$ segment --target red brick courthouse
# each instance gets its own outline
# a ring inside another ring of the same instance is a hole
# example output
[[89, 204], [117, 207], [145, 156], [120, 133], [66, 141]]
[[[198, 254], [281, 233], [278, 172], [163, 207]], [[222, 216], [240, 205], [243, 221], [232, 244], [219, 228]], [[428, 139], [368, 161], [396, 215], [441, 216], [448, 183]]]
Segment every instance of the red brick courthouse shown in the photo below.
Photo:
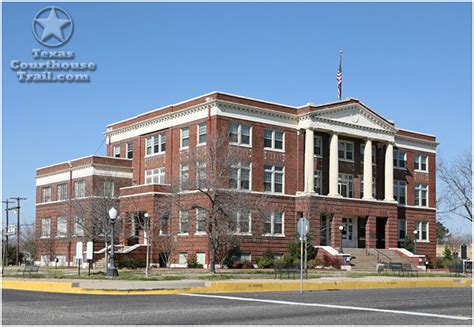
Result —
[[[396, 250], [407, 236], [415, 236], [417, 253], [430, 259], [435, 257], [436, 241], [436, 136], [396, 128], [393, 122], [383, 117], [357, 99], [350, 99], [319, 105], [311, 104], [295, 107], [218, 92], [205, 95], [161, 108], [108, 125], [106, 130], [107, 156], [91, 156], [36, 169], [36, 222], [38, 238], [42, 244], [38, 259], [47, 264], [53, 255], [63, 264], [74, 261], [76, 241], [86, 241], [86, 233], [80, 222], [88, 220], [87, 209], [82, 216], [73, 212], [71, 203], [107, 197], [118, 210], [122, 221], [118, 226], [118, 249], [124, 253], [143, 250], [146, 243], [142, 226], [138, 223], [146, 212], [154, 220], [156, 207], [169, 195], [174, 181], [180, 181], [182, 199], [189, 199], [190, 208], [173, 208], [151, 240], [151, 264], [160, 265], [160, 238], [173, 233], [173, 266], [186, 266], [186, 258], [193, 253], [204, 266], [209, 263], [208, 243], [199, 208], [194, 205], [202, 195], [192, 188], [206, 169], [206, 161], [188, 161], [186, 153], [200, 148], [207, 151], [212, 140], [220, 139], [241, 158], [228, 175], [228, 187], [252, 196], [265, 194], [273, 210], [264, 215], [249, 211], [235, 212], [236, 225], [235, 232], [241, 241], [242, 260], [254, 260], [268, 249], [277, 256], [286, 253], [288, 242], [295, 239], [297, 219], [302, 216], [309, 218], [311, 242], [328, 253], [338, 252], [341, 240], [346, 254], [357, 248], [388, 249], [410, 257], [411, 253]], [[104, 243], [94, 246], [99, 253]]]

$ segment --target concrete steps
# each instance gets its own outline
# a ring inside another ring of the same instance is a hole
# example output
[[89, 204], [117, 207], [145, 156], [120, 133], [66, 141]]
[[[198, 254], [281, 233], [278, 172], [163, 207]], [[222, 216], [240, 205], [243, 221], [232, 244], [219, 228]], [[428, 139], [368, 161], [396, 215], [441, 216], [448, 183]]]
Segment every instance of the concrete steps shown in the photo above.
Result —
[[343, 252], [351, 254], [351, 263], [352, 267], [351, 270], [356, 272], [360, 271], [369, 272], [376, 272], [376, 267], [379, 262], [385, 263], [392, 262], [402, 263], [409, 264], [410, 262], [396, 254], [395, 252], [387, 249], [376, 249], [382, 254], [379, 254], [379, 261], [377, 259], [377, 252], [373, 249], [369, 249], [369, 256], [366, 252], [366, 249], [362, 248], [346, 248]]

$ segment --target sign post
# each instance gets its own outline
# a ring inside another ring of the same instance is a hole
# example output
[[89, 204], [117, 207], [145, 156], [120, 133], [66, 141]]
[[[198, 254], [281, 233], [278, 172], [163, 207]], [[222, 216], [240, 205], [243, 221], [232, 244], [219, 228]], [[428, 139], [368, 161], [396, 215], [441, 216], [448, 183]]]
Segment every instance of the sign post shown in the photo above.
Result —
[[93, 243], [92, 241], [88, 241], [87, 243], [86, 250], [86, 259], [88, 262], [88, 274], [90, 277], [91, 268], [93, 260]]
[[[306, 218], [302, 217], [303, 218], [300, 218], [297, 224], [297, 232], [300, 238], [300, 293], [303, 293], [303, 262], [304, 262], [306, 266], [306, 258], [303, 258], [303, 243], [305, 243], [306, 248], [307, 246], [307, 236], [309, 229], [309, 222]], [[305, 249], [304, 253], [307, 254]]]
[[81, 242], [77, 242], [76, 245], [76, 259], [78, 267], [78, 274], [80, 277], [80, 270], [81, 262], [83, 258], [83, 243]]

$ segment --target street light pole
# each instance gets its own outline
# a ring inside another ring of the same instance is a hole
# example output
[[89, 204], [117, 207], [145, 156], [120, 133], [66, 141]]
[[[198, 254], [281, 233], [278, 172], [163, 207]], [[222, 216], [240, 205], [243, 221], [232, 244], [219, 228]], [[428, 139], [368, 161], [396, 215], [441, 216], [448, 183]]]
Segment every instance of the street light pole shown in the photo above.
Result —
[[26, 198], [18, 197], [13, 197], [15, 198], [10, 198], [17, 201], [17, 206], [14, 208], [12, 209], [15, 209], [17, 214], [17, 227], [16, 234], [17, 232], [16, 241], [16, 260], [15, 265], [17, 265], [19, 264], [20, 242], [20, 208], [21, 208], [20, 204], [21, 200], [26, 200]]
[[114, 245], [115, 241], [114, 230], [115, 221], [117, 216], [117, 211], [113, 206], [109, 211], [109, 215], [112, 229], [111, 232], [111, 245], [110, 264], [108, 268], [107, 269], [107, 276], [112, 276], [110, 277], [119, 276], [118, 271], [116, 267], [115, 268], [114, 255]]
[[418, 232], [416, 229], [413, 231], [414, 237], [414, 253], [416, 256], [417, 252], [416, 247], [416, 244]]
[[149, 246], [150, 248], [149, 241], [149, 214], [147, 213], [144, 214], [145, 220], [145, 232], [146, 250], [146, 261], [145, 276], [148, 277], [149, 261]]
[[343, 253], [343, 247], [342, 242], [343, 238], [342, 238], [344, 227], [345, 226], [341, 225], [339, 226], [340, 234], [340, 247], [339, 252], [342, 253]]
[[9, 204], [12, 203], [12, 202], [7, 199], [7, 200], [1, 202], [5, 203], [6, 207], [5, 210], [6, 226], [5, 235], [6, 243], [5, 248], [4, 265], [7, 265], [8, 267], [8, 256], [9, 238], [8, 230], [9, 222], [9, 209], [10, 211]]

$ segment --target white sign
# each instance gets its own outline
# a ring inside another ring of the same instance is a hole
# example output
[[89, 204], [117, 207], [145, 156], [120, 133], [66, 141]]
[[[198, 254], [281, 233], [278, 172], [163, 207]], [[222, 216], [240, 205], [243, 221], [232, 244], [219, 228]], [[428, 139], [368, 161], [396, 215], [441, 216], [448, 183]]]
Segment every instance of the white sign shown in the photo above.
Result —
[[88, 241], [87, 244], [86, 256], [86, 260], [93, 260], [93, 243], [92, 241]]
[[77, 242], [76, 245], [76, 256], [75, 254], [76, 260], [79, 260], [77, 259], [83, 260], [83, 243], [81, 242]]
[[16, 225], [8, 225], [7, 231], [7, 235], [15, 235], [16, 233]]
[[306, 237], [309, 231], [309, 221], [305, 218], [300, 218], [297, 224], [297, 232], [300, 237]]

